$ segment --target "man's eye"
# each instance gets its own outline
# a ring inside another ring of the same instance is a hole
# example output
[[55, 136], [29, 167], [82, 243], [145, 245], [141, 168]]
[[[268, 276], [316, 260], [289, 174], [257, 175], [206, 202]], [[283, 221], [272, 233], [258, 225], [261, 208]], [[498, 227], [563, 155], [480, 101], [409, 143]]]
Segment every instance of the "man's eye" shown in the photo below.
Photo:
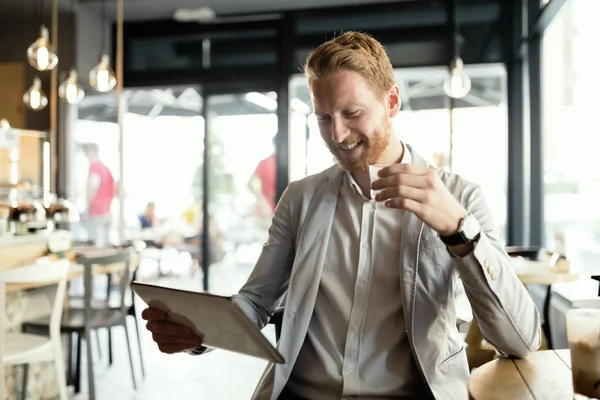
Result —
[[331, 119], [330, 118], [329, 116], [318, 116], [317, 118], [318, 122], [322, 123], [327, 122]]
[[358, 110], [352, 110], [347, 112], [346, 111], [346, 115], [351, 117], [355, 117], [359, 115], [360, 113], [360, 111]]

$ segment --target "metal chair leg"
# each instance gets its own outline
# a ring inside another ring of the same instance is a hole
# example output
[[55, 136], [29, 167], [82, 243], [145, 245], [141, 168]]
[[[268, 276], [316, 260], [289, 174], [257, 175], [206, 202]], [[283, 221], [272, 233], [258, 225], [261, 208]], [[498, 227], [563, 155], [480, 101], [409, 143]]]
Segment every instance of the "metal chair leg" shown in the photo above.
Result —
[[112, 332], [110, 326], [108, 329], [107, 327], [108, 335], [108, 351], [109, 365], [112, 365], [113, 361], [112, 342]]
[[102, 359], [101, 342], [100, 344], [99, 332], [98, 330], [94, 330], [94, 334], [96, 342], [97, 351], [98, 359], [100, 360]]
[[136, 313], [133, 314], [136, 333], [138, 343], [138, 347], [140, 360], [142, 375], [144, 378], [145, 376], [145, 370], [143, 358], [142, 353], [142, 348], [140, 334], [138, 322]]
[[22, 400], [26, 400], [27, 398], [28, 375], [29, 373], [29, 364], [23, 364], [23, 372], [22, 387], [22, 391], [21, 396]]
[[134, 390], [137, 390], [137, 386], [134, 369], [132, 354], [130, 341], [129, 334], [126, 322], [125, 320], [123, 325], [125, 334], [125, 335], [127, 346], [128, 355], [131, 369], [131, 372]]
[[81, 352], [82, 354], [81, 347], [81, 343], [82, 339], [80, 333], [77, 333], [77, 351], [76, 349], [77, 355], [76, 353], [75, 381], [74, 383], [75, 393], [80, 393], [81, 389]]
[[84, 339], [86, 343], [87, 372], [88, 378], [88, 396], [89, 400], [95, 400], [96, 398], [95, 388], [94, 373], [92, 354], [91, 338], [90, 329], [86, 327], [84, 335], [85, 335]]

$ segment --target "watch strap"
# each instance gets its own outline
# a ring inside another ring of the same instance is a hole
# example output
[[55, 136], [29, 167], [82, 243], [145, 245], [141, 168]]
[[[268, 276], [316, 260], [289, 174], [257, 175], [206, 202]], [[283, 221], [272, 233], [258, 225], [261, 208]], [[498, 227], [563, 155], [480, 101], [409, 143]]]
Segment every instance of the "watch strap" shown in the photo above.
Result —
[[479, 233], [472, 239], [468, 239], [462, 232], [458, 232], [448, 236], [440, 236], [441, 241], [448, 246], [455, 246], [468, 243], [477, 241], [480, 237], [480, 233]]

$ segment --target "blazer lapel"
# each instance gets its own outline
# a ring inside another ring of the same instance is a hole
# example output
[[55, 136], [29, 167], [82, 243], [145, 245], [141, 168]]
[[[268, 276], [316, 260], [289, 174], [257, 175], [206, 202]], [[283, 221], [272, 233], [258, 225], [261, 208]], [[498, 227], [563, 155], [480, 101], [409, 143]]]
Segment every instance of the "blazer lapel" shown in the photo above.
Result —
[[[312, 197], [298, 242], [295, 259], [287, 295], [281, 337], [279, 347], [286, 358], [286, 365], [278, 364], [275, 369], [275, 386], [285, 384], [301, 348], [312, 316], [321, 277], [325, 257], [336, 208], [337, 200], [343, 177], [343, 173], [336, 167], [324, 172], [324, 177]], [[283, 388], [275, 387], [274, 394]]]

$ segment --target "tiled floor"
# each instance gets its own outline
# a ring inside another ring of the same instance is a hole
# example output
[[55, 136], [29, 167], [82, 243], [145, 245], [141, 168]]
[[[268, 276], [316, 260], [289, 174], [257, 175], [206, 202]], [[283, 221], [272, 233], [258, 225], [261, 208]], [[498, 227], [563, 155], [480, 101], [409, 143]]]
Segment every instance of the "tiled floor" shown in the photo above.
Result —
[[[196, 357], [183, 354], [173, 355], [166, 355], [159, 352], [144, 325], [144, 321], [140, 320], [142, 339], [142, 347], [147, 377], [142, 378], [133, 322], [131, 319], [129, 329], [132, 342], [135, 372], [138, 384], [137, 391], [133, 388], [124, 335], [118, 328], [113, 330], [114, 361], [112, 367], [108, 367], [106, 352], [107, 337], [105, 332], [99, 333], [103, 357], [98, 361], [96, 347], [94, 340], [96, 398], [100, 400], [142, 399], [171, 400], [201, 399], [220, 400], [240, 400], [249, 399], [260, 376], [266, 365], [266, 361], [221, 350], [214, 351], [209, 354]], [[243, 265], [231, 263], [213, 266], [211, 273], [211, 292], [223, 295], [234, 294], [245, 281], [252, 269], [250, 264]], [[192, 290], [201, 290], [201, 274], [197, 273], [192, 277], [186, 273], [177, 277], [161, 278], [158, 282], [163, 285]], [[87, 379], [82, 384], [82, 392], [72, 398], [78, 400], [88, 399], [87, 388]], [[274, 342], [274, 328], [268, 325], [263, 332], [270, 340]], [[84, 369], [82, 376], [87, 374]], [[85, 365], [84, 358], [81, 365]], [[143, 309], [143, 304], [138, 309]]]

